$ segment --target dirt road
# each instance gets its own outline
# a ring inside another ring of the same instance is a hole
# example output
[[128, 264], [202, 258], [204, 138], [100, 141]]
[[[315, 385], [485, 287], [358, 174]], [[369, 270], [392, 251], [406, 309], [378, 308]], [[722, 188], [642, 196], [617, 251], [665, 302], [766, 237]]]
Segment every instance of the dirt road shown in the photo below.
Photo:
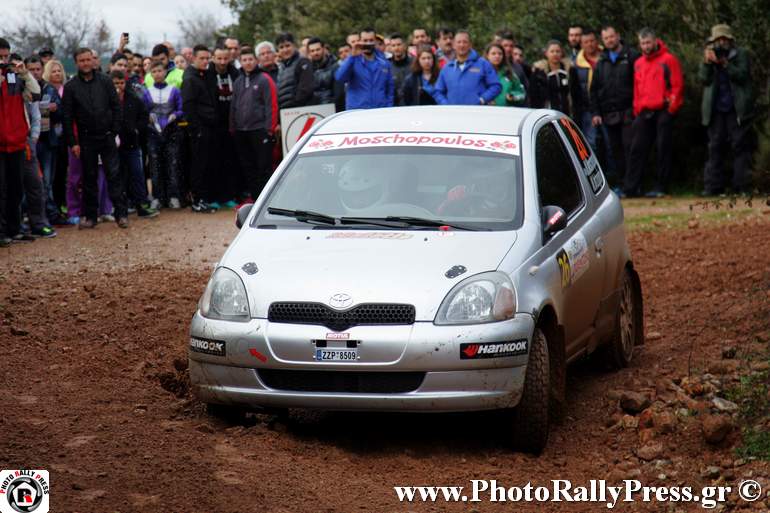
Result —
[[[599, 370], [595, 362], [585, 361], [570, 369], [567, 419], [553, 430], [546, 452], [538, 458], [500, 449], [503, 436], [495, 415], [394, 415], [354, 414], [294, 415], [286, 421], [263, 414], [235, 427], [208, 417], [186, 389], [187, 325], [212, 267], [235, 233], [232, 214], [198, 215], [164, 212], [157, 220], [134, 221], [127, 232], [107, 225], [87, 232], [63, 228], [58, 238], [0, 250], [0, 468], [42, 468], [51, 471], [51, 512], [317, 512], [498, 511], [543, 510], [543, 505], [500, 503], [398, 503], [393, 485], [469, 485], [469, 479], [495, 479], [506, 487], [566, 478], [582, 485], [590, 479], [633, 477], [648, 485], [704, 485], [752, 476], [767, 486], [770, 470], [766, 462], [740, 460], [734, 450], [741, 440], [736, 430], [719, 446], [705, 443], [697, 413], [702, 405], [684, 377], [718, 372], [725, 346], [738, 347], [738, 362], [722, 380], [735, 381], [744, 355], [747, 368], [766, 357], [770, 336], [770, 215], [756, 214], [718, 223], [635, 231], [629, 236], [644, 290], [648, 341], [629, 369], [613, 373]], [[644, 433], [618, 407], [619, 391], [641, 391], [676, 413], [675, 386], [696, 396], [667, 433]], [[607, 511], [603, 504], [552, 503], [547, 511]], [[630, 509], [664, 511], [669, 505], [634, 503]], [[648, 461], [638, 450], [651, 443], [661, 450]], [[677, 504], [671, 510], [700, 511], [698, 504]], [[758, 511], [768, 509], [763, 500], [750, 505]]]

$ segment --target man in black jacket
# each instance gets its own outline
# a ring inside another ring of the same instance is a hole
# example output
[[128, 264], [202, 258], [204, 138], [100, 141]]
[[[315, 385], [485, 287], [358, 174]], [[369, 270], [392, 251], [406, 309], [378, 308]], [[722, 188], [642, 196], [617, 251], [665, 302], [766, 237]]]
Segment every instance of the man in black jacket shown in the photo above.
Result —
[[308, 40], [308, 56], [312, 64], [314, 75], [315, 84], [313, 104], [321, 104], [336, 103], [338, 98], [336, 94], [339, 88], [344, 92], [344, 88], [337, 87], [334, 77], [338, 64], [334, 58], [328, 54], [321, 39], [316, 37], [313, 37]]
[[214, 172], [210, 173], [209, 183], [212, 199], [210, 206], [216, 209], [221, 208], [220, 201], [225, 203], [225, 208], [232, 208], [236, 206], [235, 198], [242, 196], [244, 191], [240, 190], [239, 183], [240, 173], [234, 138], [229, 129], [229, 120], [233, 89], [233, 84], [241, 73], [230, 59], [231, 52], [225, 47], [217, 46], [214, 50], [213, 57], [210, 68], [214, 75], [216, 83], [216, 96], [217, 100], [214, 153], [211, 161], [218, 163]]
[[[117, 93], [109, 77], [92, 69], [95, 63], [90, 49], [82, 48], [75, 51], [74, 56], [78, 71], [78, 75], [65, 84], [62, 105], [62, 112], [65, 138], [74, 155], [82, 160], [83, 178], [84, 215], [79, 228], [95, 228], [98, 214], [98, 194], [97, 181], [99, 157], [101, 158], [107, 180], [110, 199], [113, 204], [115, 217], [119, 227], [127, 229], [127, 201], [125, 191], [125, 176], [121, 173], [116, 142], [121, 123], [121, 109]], [[74, 131], [77, 124], [77, 135]]]
[[189, 124], [193, 151], [190, 181], [191, 192], [193, 197], [192, 211], [197, 212], [213, 212], [214, 210], [209, 204], [211, 197], [208, 185], [208, 172], [215, 139], [216, 115], [217, 104], [216, 93], [216, 78], [209, 68], [211, 53], [205, 45], [196, 45], [193, 50], [193, 64], [185, 70], [182, 87], [183, 110]]
[[309, 60], [299, 54], [292, 33], [280, 33], [276, 39], [276, 44], [280, 60], [278, 76], [278, 102], [281, 109], [292, 107], [298, 107], [312, 104], [315, 86], [313, 68]]
[[608, 25], [602, 28], [601, 34], [604, 47], [594, 70], [590, 93], [590, 107], [593, 125], [603, 130], [601, 135], [608, 137], [614, 171], [608, 167], [608, 181], [615, 186], [619, 186], [622, 182], [628, 163], [632, 134], [634, 78], [634, 64], [639, 55], [635, 49], [623, 45], [619, 34], [614, 27]]
[[145, 176], [142, 162], [141, 141], [145, 136], [145, 132], [149, 122], [148, 112], [143, 102], [131, 89], [127, 90], [127, 76], [125, 72], [120, 70], [112, 70], [110, 76], [119, 98], [121, 109], [121, 122], [119, 133], [120, 145], [118, 151], [121, 171], [127, 182], [126, 192], [129, 199], [135, 208], [139, 217], [150, 218], [158, 215], [158, 211], [150, 208]]
[[402, 95], [403, 86], [406, 79], [411, 73], [412, 58], [408, 54], [406, 45], [401, 34], [395, 33], [390, 36], [390, 50], [392, 54], [390, 59], [395, 87], [394, 100], [394, 106], [401, 106], [405, 104]]

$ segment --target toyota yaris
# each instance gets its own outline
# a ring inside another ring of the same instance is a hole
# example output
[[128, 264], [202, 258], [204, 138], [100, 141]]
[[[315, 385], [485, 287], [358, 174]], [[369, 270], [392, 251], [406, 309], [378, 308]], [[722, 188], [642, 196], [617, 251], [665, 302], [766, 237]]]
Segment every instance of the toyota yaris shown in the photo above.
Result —
[[238, 210], [239, 233], [215, 268], [191, 324], [189, 347], [190, 376], [194, 393], [215, 412], [233, 408], [305, 408], [338, 410], [422, 411], [509, 410], [511, 443], [523, 450], [538, 452], [546, 445], [550, 418], [563, 406], [568, 363], [599, 350], [617, 367], [627, 366], [643, 337], [642, 291], [624, 235], [622, 205], [606, 184], [598, 161], [573, 121], [555, 111], [484, 107], [412, 107], [340, 113], [319, 123], [294, 146], [255, 203]]

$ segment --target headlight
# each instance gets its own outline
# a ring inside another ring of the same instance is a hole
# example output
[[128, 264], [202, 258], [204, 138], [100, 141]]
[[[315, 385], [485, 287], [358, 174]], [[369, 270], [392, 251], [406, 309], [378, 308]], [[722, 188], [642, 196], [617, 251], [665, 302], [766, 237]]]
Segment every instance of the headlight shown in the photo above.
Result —
[[438, 325], [461, 324], [473, 324], [495, 322], [513, 318], [516, 309], [514, 288], [510, 278], [502, 272], [487, 272], [468, 278], [454, 287], [443, 301], [434, 322]]
[[199, 302], [199, 308], [202, 316], [211, 319], [245, 322], [250, 320], [249, 306], [245, 287], [240, 277], [230, 269], [223, 267], [219, 267], [212, 276]]

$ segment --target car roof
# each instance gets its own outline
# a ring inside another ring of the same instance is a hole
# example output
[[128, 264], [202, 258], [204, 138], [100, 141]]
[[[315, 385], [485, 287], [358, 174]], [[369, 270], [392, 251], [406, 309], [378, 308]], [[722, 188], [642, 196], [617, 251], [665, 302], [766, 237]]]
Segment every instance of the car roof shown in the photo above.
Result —
[[449, 133], [479, 133], [509, 135], [519, 135], [520, 128], [524, 119], [537, 110], [521, 108], [488, 106], [415, 106], [413, 107], [402, 107], [345, 111], [327, 119], [320, 125], [315, 133], [320, 135], [327, 134], [374, 132], [426, 132]]

